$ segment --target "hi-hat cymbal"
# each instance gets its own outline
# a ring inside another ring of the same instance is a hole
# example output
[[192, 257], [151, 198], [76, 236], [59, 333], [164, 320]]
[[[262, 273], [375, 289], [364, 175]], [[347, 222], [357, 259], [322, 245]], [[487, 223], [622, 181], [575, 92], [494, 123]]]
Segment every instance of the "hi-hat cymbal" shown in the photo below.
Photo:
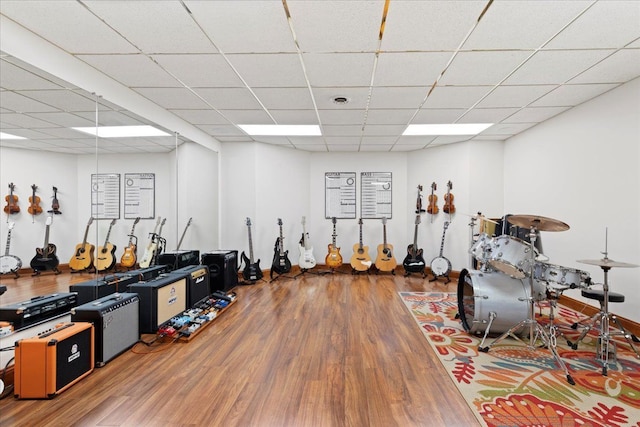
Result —
[[507, 221], [511, 224], [525, 228], [529, 228], [533, 227], [537, 230], [542, 231], [564, 231], [570, 229], [569, 225], [561, 221], [554, 219], [541, 216], [531, 215], [512, 215], [507, 217]]
[[608, 258], [601, 259], [595, 259], [577, 260], [577, 262], [585, 264], [593, 265], [603, 267], [607, 267], [611, 268], [615, 267], [626, 268], [631, 268], [640, 267], [639, 265], [629, 263], [621, 262], [614, 261]]

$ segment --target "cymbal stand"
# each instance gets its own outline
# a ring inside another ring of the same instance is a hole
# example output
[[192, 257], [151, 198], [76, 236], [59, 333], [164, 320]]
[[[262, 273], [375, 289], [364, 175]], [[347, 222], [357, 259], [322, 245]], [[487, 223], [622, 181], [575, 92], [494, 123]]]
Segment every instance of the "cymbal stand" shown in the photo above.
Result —
[[547, 298], [549, 301], [549, 322], [548, 326], [549, 334], [551, 340], [557, 340], [557, 337], [561, 336], [567, 343], [567, 345], [572, 346], [571, 342], [564, 334], [559, 328], [557, 324], [554, 323], [555, 317], [554, 311], [557, 306], [557, 302], [560, 294], [563, 290], [555, 290], [551, 292], [547, 290]]
[[[472, 216], [469, 224], [468, 224], [470, 228], [470, 248], [473, 246], [474, 242], [473, 237], [474, 239], [474, 231], [476, 219], [477, 218], [476, 216]], [[475, 259], [472, 253], [470, 251], [470, 261], [469, 266], [473, 268], [474, 264]]]
[[526, 299], [529, 304], [528, 317], [512, 327], [502, 334], [486, 347], [479, 347], [478, 350], [482, 352], [488, 352], [492, 346], [496, 345], [506, 338], [510, 336], [518, 341], [525, 342], [515, 333], [528, 326], [529, 334], [529, 339], [528, 348], [532, 350], [536, 349], [535, 345], [538, 338], [542, 341], [543, 345], [551, 351], [558, 365], [564, 372], [568, 383], [575, 386], [575, 381], [571, 376], [566, 366], [557, 352], [555, 336], [551, 337], [540, 323], [535, 319], [534, 288], [534, 283], [533, 272], [535, 261], [535, 250], [536, 230], [532, 224], [530, 231], [530, 254], [529, 279], [530, 291], [529, 295]]

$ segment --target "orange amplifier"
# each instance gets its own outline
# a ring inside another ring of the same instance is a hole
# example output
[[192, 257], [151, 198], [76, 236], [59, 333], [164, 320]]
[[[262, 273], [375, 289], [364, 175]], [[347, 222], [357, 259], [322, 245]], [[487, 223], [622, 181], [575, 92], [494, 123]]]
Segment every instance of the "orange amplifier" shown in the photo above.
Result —
[[40, 334], [35, 337], [23, 339], [16, 342], [15, 351], [15, 376], [14, 393], [16, 398], [31, 399], [51, 398], [65, 390], [92, 372], [94, 368], [94, 327], [92, 323], [84, 322], [63, 323], [54, 329]]

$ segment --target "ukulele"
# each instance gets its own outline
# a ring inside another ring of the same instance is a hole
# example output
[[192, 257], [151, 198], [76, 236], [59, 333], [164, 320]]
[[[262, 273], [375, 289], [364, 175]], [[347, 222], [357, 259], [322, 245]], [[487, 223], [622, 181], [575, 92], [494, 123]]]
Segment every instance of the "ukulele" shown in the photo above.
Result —
[[141, 218], [137, 217], [134, 221], [131, 230], [129, 234], [129, 241], [127, 246], [124, 250], [123, 254], [120, 261], [121, 266], [128, 268], [135, 266], [137, 259], [137, 238], [134, 234], [135, 228], [137, 224]]
[[18, 278], [19, 274], [16, 272], [22, 267], [22, 262], [20, 258], [9, 253], [11, 236], [11, 233], [15, 223], [10, 221], [8, 224], [8, 230], [5, 254], [0, 257], [0, 274], [4, 275], [5, 274], [12, 273], [16, 276], [13, 278]]
[[96, 269], [96, 271], [100, 272], [109, 270], [115, 266], [116, 261], [115, 256], [116, 246], [109, 241], [109, 239], [112, 228], [116, 222], [115, 217], [111, 222], [106, 236], [104, 245], [98, 247], [96, 253], [96, 257], [94, 261], [94, 265]]
[[241, 254], [242, 261], [246, 264], [242, 274], [244, 279], [253, 282], [262, 279], [263, 275], [259, 265], [260, 261], [259, 258], [254, 264], [253, 259], [253, 251], [251, 229], [251, 221], [249, 217], [246, 218], [246, 223], [248, 230], [249, 252], [250, 256], [248, 259], [243, 251]]
[[54, 186], [53, 189], [54, 194], [53, 196], [52, 205], [52, 209], [47, 211], [49, 212], [47, 213], [52, 213], [58, 215], [63, 213], [59, 210], [59, 202], [57, 198], [57, 187]]
[[36, 195], [37, 186], [34, 184], [31, 186], [32, 190], [32, 196], [29, 197], [30, 206], [28, 208], [28, 213], [32, 215], [37, 215], [41, 213], [42, 213], [42, 209], [39, 205], [40, 201], [41, 201], [40, 197]]
[[187, 229], [188, 229], [192, 222], [192, 217], [190, 217], [187, 223], [176, 248], [176, 250], [179, 250], [182, 244], [184, 238], [186, 234]]
[[350, 261], [351, 266], [354, 271], [367, 271], [370, 267], [372, 263], [371, 259], [368, 252], [368, 246], [364, 246], [363, 243], [362, 231], [363, 221], [360, 217], [359, 222], [359, 243], [353, 244], [353, 255]]
[[9, 195], [5, 196], [5, 200], [7, 201], [7, 205], [4, 207], [4, 211], [7, 215], [12, 214], [20, 213], [20, 209], [18, 205], [18, 196], [14, 195], [15, 186], [12, 182], [9, 185], [10, 192]]
[[49, 237], [50, 227], [52, 223], [52, 218], [50, 215], [46, 221], [46, 229], [45, 233], [44, 244], [42, 248], [36, 248], [36, 254], [29, 264], [34, 271], [34, 275], [39, 275], [41, 271], [48, 270], [53, 270], [57, 275], [61, 272], [58, 270], [59, 260], [56, 254], [57, 247], [54, 244], [49, 242]]
[[408, 245], [407, 252], [408, 252], [403, 262], [403, 266], [405, 270], [405, 277], [412, 273], [422, 273], [423, 277], [425, 277], [425, 273], [424, 271], [426, 264], [422, 254], [423, 254], [423, 250], [418, 248], [417, 242], [418, 230], [418, 226], [421, 222], [420, 215], [416, 215], [415, 223], [414, 240], [412, 244]]
[[439, 209], [437, 205], [437, 197], [434, 193], [437, 188], [437, 184], [434, 182], [432, 182], [431, 187], [431, 193], [428, 198], [429, 203], [427, 208], [427, 212], [430, 214], [434, 215], [438, 213]]
[[448, 214], [450, 215], [454, 213], [455, 213], [455, 207], [453, 204], [454, 196], [451, 192], [452, 186], [452, 182], [448, 180], [447, 187], [447, 192], [444, 197], [445, 203], [443, 207], [443, 211]]
[[283, 223], [280, 217], [277, 221], [279, 228], [279, 235], [276, 239], [274, 247], [274, 255], [270, 272], [270, 278], [273, 279], [273, 272], [277, 273], [278, 275], [286, 273], [291, 270], [291, 263], [288, 257], [288, 250], [284, 251]]
[[422, 185], [418, 185], [417, 188], [418, 188], [418, 192], [416, 206], [416, 214], [420, 214], [426, 212], [423, 208], [422, 201], [422, 197], [421, 193], [423, 189]]
[[90, 226], [95, 218], [90, 217], [85, 230], [83, 242], [77, 245], [76, 244], [74, 255], [69, 262], [69, 267], [73, 273], [85, 270], [93, 266], [94, 260], [94, 245], [87, 242], [87, 239]]
[[449, 274], [451, 271], [451, 263], [448, 259], [443, 256], [443, 251], [445, 240], [445, 234], [447, 229], [449, 225], [449, 221], [445, 221], [444, 226], [440, 250], [440, 254], [431, 261], [430, 266], [431, 271], [434, 276], [434, 281], [438, 276], [443, 276], [447, 278], [447, 284], [449, 281]]
[[332, 217], [333, 228], [332, 239], [332, 243], [328, 245], [328, 253], [325, 258], [325, 264], [331, 268], [331, 269], [340, 267], [342, 265], [343, 261], [342, 257], [340, 253], [340, 248], [336, 244], [337, 235], [336, 232], [336, 225], [337, 221], [336, 217]]
[[158, 218], [154, 230], [150, 235], [149, 243], [146, 248], [142, 258], [139, 263], [140, 268], [146, 268], [152, 265], [158, 252], [159, 244], [160, 233], [156, 233], [160, 225], [160, 232], [166, 220], [159, 217]]
[[383, 228], [383, 244], [378, 245], [377, 250], [377, 255], [375, 263], [376, 268], [380, 271], [389, 272], [394, 274], [397, 263], [393, 253], [393, 246], [387, 243], [386, 228], [387, 218], [383, 216], [382, 220]]
[[306, 219], [303, 215], [302, 220], [303, 231], [301, 238], [299, 242], [299, 250], [300, 254], [299, 261], [299, 267], [304, 270], [310, 269], [316, 266], [316, 261], [313, 255], [313, 248], [309, 241], [309, 236], [305, 228]]

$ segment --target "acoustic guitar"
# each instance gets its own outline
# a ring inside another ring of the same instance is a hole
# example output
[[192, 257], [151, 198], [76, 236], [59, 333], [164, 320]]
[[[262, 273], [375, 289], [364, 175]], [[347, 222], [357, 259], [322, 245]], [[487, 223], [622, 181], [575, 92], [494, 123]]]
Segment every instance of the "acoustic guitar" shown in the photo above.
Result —
[[120, 260], [120, 265], [126, 268], [130, 268], [134, 267], [137, 261], [137, 238], [134, 234], [135, 228], [137, 224], [141, 218], [137, 217], [134, 221], [131, 230], [129, 234], [129, 239], [127, 247], [125, 248]]
[[405, 270], [405, 277], [412, 273], [422, 273], [423, 277], [425, 277], [425, 270], [426, 264], [423, 255], [423, 250], [418, 248], [417, 242], [418, 232], [418, 227], [421, 221], [420, 215], [416, 215], [415, 223], [414, 240], [412, 244], [408, 245], [407, 254], [403, 262], [403, 266]]
[[10, 192], [9, 195], [5, 196], [5, 200], [7, 201], [7, 205], [4, 207], [4, 211], [7, 215], [11, 214], [15, 214], [20, 212], [20, 208], [18, 205], [18, 200], [19, 200], [18, 196], [14, 195], [15, 186], [12, 182], [9, 185]]
[[61, 272], [58, 270], [59, 260], [56, 254], [57, 249], [55, 244], [49, 242], [50, 227], [52, 223], [52, 217], [49, 216], [46, 221], [46, 225], [44, 243], [43, 247], [39, 248], [36, 248], [36, 255], [31, 259], [30, 265], [34, 272], [33, 276], [41, 274], [41, 271], [52, 270], [57, 274]]
[[343, 263], [343, 259], [340, 253], [340, 249], [336, 243], [337, 239], [336, 226], [337, 221], [336, 217], [332, 217], [333, 228], [332, 239], [332, 243], [328, 245], [328, 253], [325, 258], [325, 264], [332, 269], [340, 267]]
[[87, 269], [93, 266], [94, 260], [94, 254], [95, 246], [87, 242], [88, 234], [90, 227], [93, 222], [94, 218], [90, 217], [85, 230], [83, 242], [75, 246], [74, 254], [69, 262], [69, 267], [72, 272], [79, 272]]
[[107, 271], [111, 269], [115, 266], [116, 260], [115, 256], [116, 246], [109, 241], [110, 234], [112, 229], [116, 222], [115, 217], [111, 222], [106, 236], [104, 245], [98, 247], [96, 253], [96, 257], [94, 261], [94, 265], [97, 271], [100, 272]]
[[275, 272], [279, 275], [287, 273], [291, 270], [291, 263], [288, 257], [288, 250], [284, 250], [283, 223], [281, 218], [278, 218], [277, 223], [279, 227], [279, 235], [276, 239], [274, 247], [274, 255], [270, 272], [270, 278], [273, 279], [273, 273]]
[[241, 258], [245, 265], [243, 272], [243, 278], [248, 281], [253, 282], [262, 279], [263, 275], [262, 271], [259, 265], [260, 261], [259, 258], [254, 264], [254, 261], [251, 228], [251, 221], [249, 217], [246, 218], [246, 223], [248, 230], [249, 252], [249, 258], [246, 257], [244, 250], [241, 254]]
[[398, 265], [394, 255], [393, 245], [387, 243], [387, 237], [386, 230], [387, 218], [383, 216], [382, 220], [383, 228], [383, 243], [377, 246], [377, 256], [375, 262], [375, 266], [379, 271], [388, 272], [395, 274], [395, 267]]
[[11, 234], [15, 224], [14, 222], [8, 222], [8, 230], [5, 254], [0, 257], [0, 274], [5, 274], [12, 273], [16, 276], [14, 278], [19, 278], [18, 270], [22, 267], [22, 262], [20, 258], [14, 255], [10, 255], [10, 248]]
[[[158, 251], [160, 242], [159, 241], [162, 227], [165, 223], [166, 219], [162, 219], [161, 217], [158, 217], [154, 230], [150, 235], [149, 243], [146, 248], [142, 258], [139, 263], [140, 268], [146, 268], [152, 265], [155, 261]], [[160, 230], [157, 234], [158, 228], [160, 226]]]
[[353, 245], [353, 254], [350, 261], [351, 266], [354, 271], [367, 271], [371, 267], [372, 263], [370, 256], [368, 252], [368, 246], [363, 245], [363, 238], [362, 231], [363, 221], [360, 217], [359, 222], [359, 242]]
[[313, 248], [310, 242], [309, 235], [306, 231], [306, 219], [303, 215], [302, 219], [302, 223], [303, 229], [301, 238], [299, 242], [299, 250], [300, 254], [298, 266], [303, 270], [307, 270], [316, 267], [316, 261], [313, 254]]

